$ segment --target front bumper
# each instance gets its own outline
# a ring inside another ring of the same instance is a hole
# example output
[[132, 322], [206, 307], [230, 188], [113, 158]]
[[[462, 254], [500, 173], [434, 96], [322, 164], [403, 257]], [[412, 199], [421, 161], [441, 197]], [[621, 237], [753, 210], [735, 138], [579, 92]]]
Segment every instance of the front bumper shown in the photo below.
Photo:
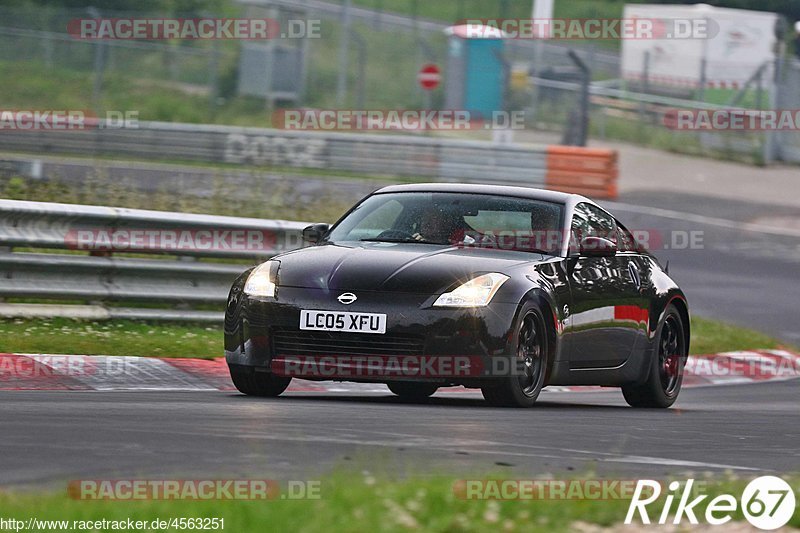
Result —
[[[281, 287], [276, 300], [263, 300], [246, 296], [235, 285], [229, 301], [225, 324], [225, 351], [227, 364], [252, 368], [256, 371], [282, 373], [287, 359], [300, 357], [307, 361], [322, 358], [327, 366], [325, 371], [318, 365], [292, 367], [295, 376], [313, 379], [329, 379], [345, 381], [390, 381], [406, 379], [473, 385], [508, 368], [513, 354], [510, 340], [519, 306], [515, 303], [494, 302], [483, 308], [432, 308], [432, 295], [359, 291], [356, 303], [346, 306], [335, 300], [341, 291]], [[311, 310], [383, 313], [387, 315], [387, 329], [385, 334], [333, 333], [299, 331], [300, 313], [302, 309]], [[396, 372], [410, 364], [425, 365], [436, 370], [430, 374]], [[360, 371], [353, 365], [371, 368], [369, 372]], [[451, 365], [455, 365], [452, 374], [447, 374]], [[377, 368], [383, 364], [392, 368]]]

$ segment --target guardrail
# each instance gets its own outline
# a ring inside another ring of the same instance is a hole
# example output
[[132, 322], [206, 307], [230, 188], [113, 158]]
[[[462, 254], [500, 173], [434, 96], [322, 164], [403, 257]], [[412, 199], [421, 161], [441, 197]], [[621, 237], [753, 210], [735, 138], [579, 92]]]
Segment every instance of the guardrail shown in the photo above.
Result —
[[[63, 204], [0, 200], [0, 299], [78, 301], [79, 305], [0, 304], [0, 316], [80, 316], [97, 318], [118, 317], [164, 320], [222, 320], [222, 311], [191, 310], [192, 305], [223, 305], [232, 281], [247, 268], [246, 262], [232, 263], [232, 259], [249, 260], [253, 263], [302, 245], [301, 232], [305, 223]], [[160, 309], [148, 307], [152, 303], [170, 304], [178, 308]], [[121, 302], [135, 302], [143, 307], [125, 308], [115, 306]]]
[[[222, 305], [233, 280], [248, 267], [244, 259], [254, 264], [279, 253], [302, 247], [302, 229], [309, 223], [66, 204], [8, 200], [0, 199], [0, 316], [68, 316], [88, 318], [133, 318], [159, 320], [222, 320], [222, 311], [191, 310], [191, 306]], [[548, 160], [553, 169], [548, 174], [549, 184], [567, 190], [595, 187], [600, 193], [612, 186], [616, 170], [616, 154], [612, 151], [559, 147], [548, 152]], [[5, 302], [9, 299], [61, 301], [59, 305]], [[121, 302], [135, 302], [143, 307], [126, 308], [116, 306]], [[154, 303], [174, 305], [178, 309], [161, 309], [150, 307]]]
[[[193, 161], [251, 166], [272, 166], [330, 170], [362, 174], [408, 176], [441, 180], [493, 183], [511, 183], [542, 187], [547, 185], [549, 147], [493, 143], [485, 141], [462, 140], [390, 134], [363, 134], [316, 132], [156, 122], [141, 122], [137, 128], [113, 128], [100, 121], [95, 129], [67, 131], [43, 130], [3, 131], [2, 142], [4, 150], [40, 153], [73, 154], [91, 156]], [[597, 193], [597, 189], [589, 188], [587, 194]], [[573, 157], [580, 156], [580, 150], [575, 150]]]

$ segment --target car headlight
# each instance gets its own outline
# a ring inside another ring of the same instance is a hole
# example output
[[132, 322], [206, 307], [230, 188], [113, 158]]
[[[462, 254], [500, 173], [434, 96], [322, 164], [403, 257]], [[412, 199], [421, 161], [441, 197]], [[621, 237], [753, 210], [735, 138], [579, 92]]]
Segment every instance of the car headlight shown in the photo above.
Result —
[[433, 306], [438, 307], [479, 307], [488, 305], [497, 291], [509, 277], [499, 273], [491, 273], [479, 276], [463, 284], [454, 290], [443, 294], [436, 300]]
[[279, 262], [277, 261], [268, 261], [258, 266], [252, 271], [245, 284], [244, 291], [247, 295], [263, 297], [274, 297], [276, 288], [276, 278]]

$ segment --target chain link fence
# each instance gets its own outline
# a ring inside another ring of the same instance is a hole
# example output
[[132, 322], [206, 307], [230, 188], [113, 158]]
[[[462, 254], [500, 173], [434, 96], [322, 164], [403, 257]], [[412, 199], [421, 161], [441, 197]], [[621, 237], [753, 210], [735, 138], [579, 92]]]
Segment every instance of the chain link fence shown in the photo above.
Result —
[[[433, 19], [443, 8], [411, 0], [411, 16], [389, 12], [397, 1], [377, 0], [371, 8], [350, 5], [349, 0], [243, 0], [228, 17], [276, 18], [284, 29], [291, 19], [318, 23], [319, 33], [296, 39], [275, 39], [265, 43], [229, 40], [122, 41], [118, 40], [82, 41], [66, 33], [69, 22], [81, 18], [164, 17], [165, 13], [124, 13], [42, 6], [0, 8], [0, 69], [8, 81], [4, 107], [27, 105], [37, 94], [49, 109], [72, 104], [77, 99], [98, 113], [108, 109], [142, 110], [141, 119], [262, 126], [270, 126], [270, 111], [276, 106], [363, 109], [442, 109], [445, 98], [442, 89], [427, 93], [419, 87], [416, 74], [424, 63], [447, 64], [448, 53], [447, 23]], [[619, 52], [607, 44], [589, 41], [545, 42], [507, 40], [502, 57], [506, 75], [505, 109], [526, 111], [526, 126], [537, 141], [582, 144], [586, 131], [591, 138], [628, 141], [684, 151], [710, 152], [759, 162], [777, 159], [800, 161], [800, 135], [795, 132], [765, 133], [707, 133], [675, 132], [664, 126], [664, 114], [668, 109], [725, 106], [726, 100], [712, 102], [700, 90], [683, 95], [671, 94], [655, 84], [633, 86], [621, 81]], [[740, 95], [739, 105], [800, 108], [800, 76], [796, 62], [779, 69], [777, 89], [773, 92], [766, 72]], [[454, 22], [471, 14], [474, 7], [469, 1], [452, 3]], [[570, 52], [589, 68], [588, 78], [570, 57]], [[184, 13], [183, 17], [213, 16], [208, 13]], [[755, 98], [757, 83], [762, 85], [763, 99]], [[58, 85], [47, 88], [46, 80], [57, 80]], [[174, 100], [161, 98], [169, 92]]]
[[[279, 96], [289, 94], [296, 104], [313, 107], [415, 108], [425, 103], [424, 93], [416, 81], [417, 72], [423, 63], [445, 64], [447, 57], [446, 23], [357, 7], [346, 9], [343, 4], [316, 1], [244, 0], [236, 16], [275, 18], [284, 27], [290, 18], [320, 22], [320, 34], [304, 39], [278, 39], [266, 45], [245, 41], [83, 41], [70, 36], [66, 30], [70, 21], [81, 18], [164, 17], [164, 13], [130, 13], [40, 6], [36, 10], [13, 7], [0, 8], [0, 61], [9, 64], [24, 64], [28, 70], [37, 70], [43, 74], [53, 70], [88, 75], [98, 79], [98, 89], [105, 89], [104, 78], [117, 75], [133, 79], [139, 86], [158, 81], [153, 88], [165, 87], [208, 97], [212, 106], [220, 98], [236, 98], [241, 92], [253, 94], [254, 90], [239, 91], [241, 84], [269, 83], [265, 77], [247, 78], [258, 68], [264, 69], [269, 55], [258, 52], [260, 47], [271, 46], [277, 51], [275, 78], [285, 85], [289, 77], [300, 81], [278, 89]], [[537, 52], [533, 42], [509, 41], [504, 56], [505, 65], [518, 71], [530, 71], [535, 54], [541, 54], [543, 68], [560, 66], [567, 62], [568, 45], [543, 43]], [[619, 70], [619, 54], [588, 45], [581, 47], [597, 78], [615, 78]], [[433, 96], [433, 106], [442, 105], [443, 98], [437, 91]], [[346, 42], [345, 66], [341, 66], [343, 38]], [[102, 91], [91, 104], [98, 107], [106, 90]], [[211, 16], [207, 13], [186, 13], [186, 17]], [[518, 102], [523, 95], [511, 95], [510, 104]], [[340, 72], [344, 72], [344, 96], [342, 92]]]

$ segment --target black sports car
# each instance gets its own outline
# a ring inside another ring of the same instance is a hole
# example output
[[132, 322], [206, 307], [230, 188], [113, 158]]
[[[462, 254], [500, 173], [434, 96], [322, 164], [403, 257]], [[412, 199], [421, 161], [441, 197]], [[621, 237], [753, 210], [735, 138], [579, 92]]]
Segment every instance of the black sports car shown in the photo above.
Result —
[[417, 400], [432, 395], [439, 387], [460, 385], [481, 389], [486, 400], [495, 405], [531, 406], [546, 385], [593, 385], [620, 387], [628, 404], [638, 407], [669, 407], [677, 398], [690, 339], [688, 306], [681, 290], [650, 253], [638, 245], [631, 233], [605, 210], [583, 196], [519, 187], [449, 184], [395, 185], [378, 190], [357, 204], [332, 227], [319, 223], [304, 229], [303, 238], [314, 245], [282, 254], [244, 273], [233, 285], [228, 301], [225, 325], [225, 352], [234, 385], [245, 394], [274, 397], [284, 392], [293, 376], [319, 380], [384, 382], [398, 396]]

